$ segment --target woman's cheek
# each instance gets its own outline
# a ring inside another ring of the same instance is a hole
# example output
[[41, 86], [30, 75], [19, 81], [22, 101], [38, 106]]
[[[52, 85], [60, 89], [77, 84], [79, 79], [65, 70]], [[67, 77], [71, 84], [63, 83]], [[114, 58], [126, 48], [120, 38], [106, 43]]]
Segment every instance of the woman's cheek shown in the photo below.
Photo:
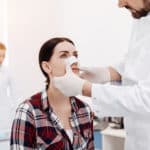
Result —
[[65, 75], [66, 70], [65, 72], [65, 70], [66, 68], [64, 64], [60, 63], [56, 64], [55, 64], [52, 69], [52, 76], [61, 76]]

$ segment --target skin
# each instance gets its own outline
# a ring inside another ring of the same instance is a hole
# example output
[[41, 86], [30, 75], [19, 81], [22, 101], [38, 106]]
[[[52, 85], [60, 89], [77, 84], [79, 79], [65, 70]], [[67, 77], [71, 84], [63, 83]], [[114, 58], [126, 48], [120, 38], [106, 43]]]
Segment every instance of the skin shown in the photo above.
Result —
[[5, 58], [5, 50], [1, 50], [0, 48], [0, 64], [1, 66]]
[[[44, 61], [42, 62], [42, 66], [44, 70], [48, 75], [51, 81], [53, 80], [53, 77], [66, 75], [65, 74], [66, 72], [66, 68], [65, 59], [66, 59], [71, 56], [73, 56], [78, 57], [78, 53], [75, 47], [70, 43], [65, 41], [56, 45], [55, 49], [54, 47], [54, 52], [51, 58], [48, 62]], [[67, 97], [60, 92], [59, 90], [54, 87], [53, 82], [51, 82], [50, 83], [49, 87], [47, 91], [48, 97], [49, 102], [54, 111], [60, 120], [62, 124], [65, 129], [70, 129], [71, 127], [69, 120], [69, 118], [71, 115], [71, 105], [69, 99], [69, 97]], [[71, 67], [73, 72], [78, 75], [79, 74], [78, 63], [75, 63], [71, 65]]]

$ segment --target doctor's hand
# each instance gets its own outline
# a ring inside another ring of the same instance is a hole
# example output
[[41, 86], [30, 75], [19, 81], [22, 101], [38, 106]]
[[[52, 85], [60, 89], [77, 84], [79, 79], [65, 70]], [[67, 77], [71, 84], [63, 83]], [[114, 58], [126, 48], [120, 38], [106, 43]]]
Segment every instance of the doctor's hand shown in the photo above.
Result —
[[80, 67], [80, 69], [82, 72], [80, 75], [80, 77], [93, 83], [102, 83], [109, 82], [111, 80], [110, 75], [109, 69], [108, 68], [100, 67]]
[[58, 77], [54, 77], [53, 79], [53, 83], [56, 88], [60, 90], [63, 94], [67, 96], [71, 96], [82, 95], [82, 91], [85, 80], [82, 79], [72, 72], [72, 70], [70, 66], [71, 65], [67, 65], [66, 68], [66, 74], [64, 76]]

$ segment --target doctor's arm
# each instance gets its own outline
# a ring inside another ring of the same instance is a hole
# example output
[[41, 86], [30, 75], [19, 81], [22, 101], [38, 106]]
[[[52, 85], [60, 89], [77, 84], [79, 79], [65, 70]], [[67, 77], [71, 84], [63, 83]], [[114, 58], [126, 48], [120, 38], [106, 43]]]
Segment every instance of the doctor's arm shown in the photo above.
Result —
[[80, 67], [80, 69], [82, 72], [80, 75], [80, 77], [93, 83], [104, 83], [114, 81], [119, 81], [121, 80], [121, 76], [119, 72], [117, 72], [117, 70], [110, 66], [111, 67]]
[[145, 115], [149, 116], [150, 114], [150, 103], [149, 99], [150, 95], [150, 91], [147, 84], [144, 83], [132, 86], [120, 86], [108, 85], [92, 84], [89, 82], [85, 81], [83, 85], [82, 93], [84, 96], [88, 96], [93, 98], [94, 107], [95, 111], [100, 115], [98, 116], [105, 116], [109, 115], [114, 116], [127, 116], [132, 114], [135, 115]]

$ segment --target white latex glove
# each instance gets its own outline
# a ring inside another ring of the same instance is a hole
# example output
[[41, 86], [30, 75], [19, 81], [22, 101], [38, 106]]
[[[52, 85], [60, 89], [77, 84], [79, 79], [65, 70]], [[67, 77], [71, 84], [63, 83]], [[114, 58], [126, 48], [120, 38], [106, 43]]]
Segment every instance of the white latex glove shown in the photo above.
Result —
[[108, 69], [109, 68], [99, 67], [80, 67], [80, 69], [82, 72], [80, 75], [80, 77], [93, 83], [102, 83], [109, 82], [111, 80], [110, 77], [110, 73]]
[[58, 77], [54, 77], [53, 79], [53, 83], [56, 88], [60, 90], [63, 94], [67, 96], [71, 96], [82, 95], [82, 90], [84, 82], [85, 81], [72, 72], [70, 65], [67, 65], [66, 68], [66, 74], [64, 76]]

